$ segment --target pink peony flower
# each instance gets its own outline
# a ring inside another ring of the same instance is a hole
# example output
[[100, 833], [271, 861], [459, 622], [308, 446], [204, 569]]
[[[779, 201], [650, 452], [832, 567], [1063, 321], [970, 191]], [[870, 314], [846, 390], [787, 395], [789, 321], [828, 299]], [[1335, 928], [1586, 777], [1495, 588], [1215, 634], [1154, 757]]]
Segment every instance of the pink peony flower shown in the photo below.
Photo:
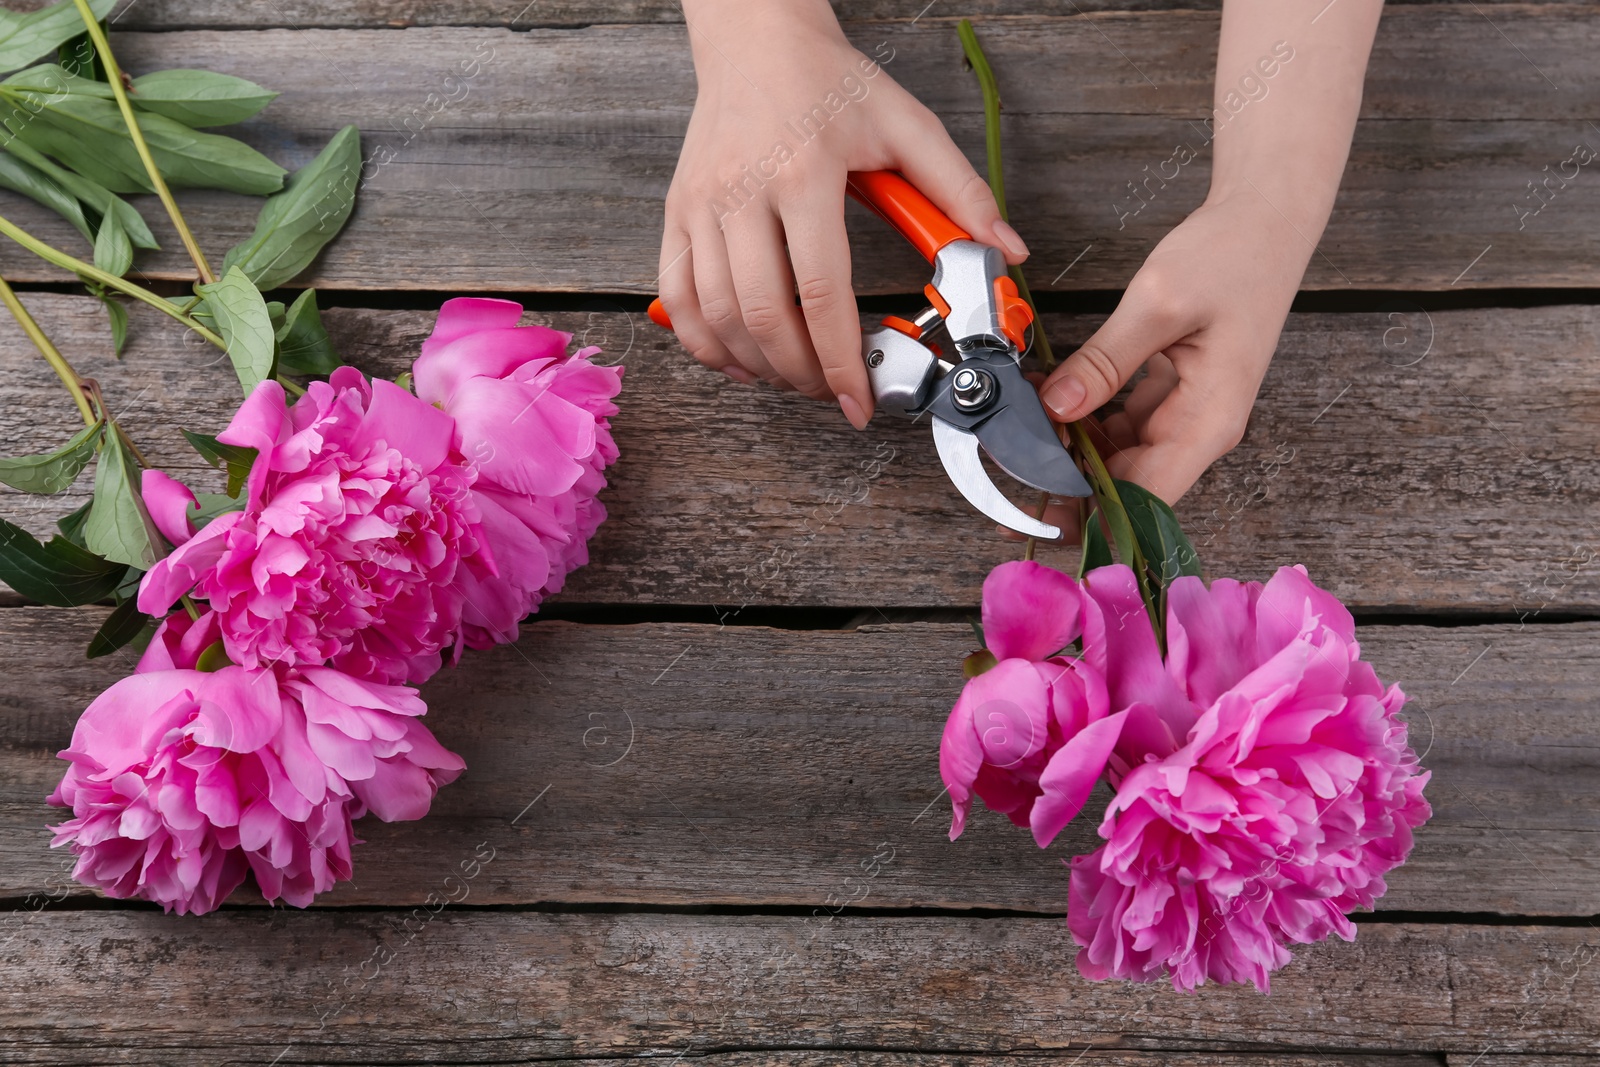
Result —
[[466, 644], [477, 649], [516, 640], [518, 623], [563, 586], [567, 574], [587, 562], [587, 542], [606, 515], [595, 495], [606, 485], [602, 471], [619, 456], [608, 426], [623, 369], [592, 365], [593, 347], [566, 356], [570, 335], [537, 325], [518, 326], [522, 305], [499, 299], [459, 298], [446, 301], [413, 369], [417, 396], [455, 418], [454, 447], [475, 465], [477, 477], [470, 494], [481, 517], [484, 539], [498, 573], [463, 572], [460, 583], [466, 602], [463, 619]]
[[1085, 977], [1153, 980], [1165, 974], [1183, 991], [1207, 981], [1250, 982], [1267, 991], [1270, 973], [1291, 959], [1285, 946], [1356, 933], [1344, 913], [1370, 904], [1386, 890], [1383, 874], [1403, 862], [1412, 846], [1412, 830], [1432, 814], [1421, 792], [1428, 779], [1407, 743], [1406, 726], [1395, 717], [1406, 699], [1397, 686], [1385, 689], [1360, 653], [1350, 614], [1335, 598], [1311, 584], [1303, 568], [1283, 568], [1266, 584], [1181, 577], [1168, 590], [1168, 655], [1163, 665], [1131, 571], [1120, 566], [1094, 570], [1085, 582], [1085, 659], [1105, 674], [1111, 703], [1128, 715], [1108, 765], [1117, 792], [1098, 831], [1107, 844], [1070, 862], [1069, 927], [1081, 949], [1076, 963]]
[[48, 802], [73, 809], [73, 817], [56, 827], [55, 845], [69, 844], [78, 857], [74, 877], [115, 897], [151, 900], [181, 914], [210, 912], [252, 872], [265, 898], [302, 906], [351, 874], [352, 820], [370, 811], [384, 821], [412, 820], [425, 814], [439, 786], [453, 780], [465, 765], [416, 720], [426, 709], [413, 688], [365, 682], [327, 667], [273, 670], [229, 665], [213, 673], [192, 669], [206, 639], [220, 632], [219, 617], [208, 613], [195, 623], [182, 613], [164, 624], [134, 674], [116, 683], [86, 708], [62, 757], [72, 764]]
[[1127, 713], [1109, 714], [1107, 687], [1100, 671], [1084, 661], [1059, 654], [1080, 635], [1082, 597], [1073, 578], [1031, 561], [1004, 563], [993, 570], [983, 585], [982, 616], [985, 642], [998, 663], [968, 681], [948, 719], [940, 746], [940, 771], [953, 801], [952, 841], [962, 833], [974, 794], [1019, 826], [1030, 826], [1040, 848], [1046, 846], [1083, 806], [1102, 773]]
[[188, 489], [156, 472], [146, 472], [143, 488], [155, 523], [179, 547], [145, 574], [138, 600], [139, 610], [159, 617], [191, 589], [214, 609], [230, 659], [247, 667], [330, 665], [354, 675], [387, 683], [422, 682], [440, 667], [442, 650], [458, 642], [464, 592], [494, 574], [495, 558], [479, 553], [482, 532], [471, 488], [473, 473], [450, 448], [455, 426], [447, 415], [386, 380], [371, 381], [346, 366], [288, 406], [281, 385], [267, 380], [254, 389], [219, 440], [257, 449], [244, 510], [223, 514], [189, 537]]

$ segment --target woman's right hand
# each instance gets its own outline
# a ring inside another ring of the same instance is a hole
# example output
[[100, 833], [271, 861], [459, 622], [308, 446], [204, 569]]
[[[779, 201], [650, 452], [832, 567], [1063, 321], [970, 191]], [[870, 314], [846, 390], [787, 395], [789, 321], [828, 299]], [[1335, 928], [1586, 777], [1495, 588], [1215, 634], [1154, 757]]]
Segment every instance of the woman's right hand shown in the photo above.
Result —
[[871, 416], [873, 400], [862, 358], [844, 213], [847, 172], [896, 169], [975, 239], [1002, 248], [1011, 263], [1022, 262], [1028, 249], [1002, 219], [987, 184], [949, 137], [938, 118], [880, 69], [894, 58], [886, 44], [870, 59], [847, 41], [825, 0], [684, 0], [699, 91], [666, 203], [659, 283], [661, 300], [683, 345], [703, 364], [749, 384], [758, 379], [820, 399], [836, 398], [845, 417], [860, 430]]

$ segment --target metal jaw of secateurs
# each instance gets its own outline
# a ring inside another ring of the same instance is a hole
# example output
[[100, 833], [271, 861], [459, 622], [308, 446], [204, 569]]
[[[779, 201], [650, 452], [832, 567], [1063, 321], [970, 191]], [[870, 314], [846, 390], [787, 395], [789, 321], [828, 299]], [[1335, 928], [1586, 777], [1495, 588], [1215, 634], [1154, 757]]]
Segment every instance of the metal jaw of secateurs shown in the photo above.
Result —
[[[934, 254], [935, 275], [925, 291], [933, 304], [911, 320], [891, 317], [863, 336], [863, 355], [878, 406], [913, 418], [930, 417], [936, 450], [950, 479], [969, 503], [997, 523], [1033, 538], [1060, 540], [1062, 529], [1023, 512], [999, 491], [981, 463], [979, 447], [1003, 470], [1017, 481], [1057, 496], [1087, 497], [1093, 492], [1055, 432], [1033, 385], [1024, 378], [1019, 362], [1032, 310], [1019, 297], [999, 250], [970, 240], [957, 239], [946, 244]], [[924, 340], [942, 323], [954, 346], [956, 363], [945, 359]]]

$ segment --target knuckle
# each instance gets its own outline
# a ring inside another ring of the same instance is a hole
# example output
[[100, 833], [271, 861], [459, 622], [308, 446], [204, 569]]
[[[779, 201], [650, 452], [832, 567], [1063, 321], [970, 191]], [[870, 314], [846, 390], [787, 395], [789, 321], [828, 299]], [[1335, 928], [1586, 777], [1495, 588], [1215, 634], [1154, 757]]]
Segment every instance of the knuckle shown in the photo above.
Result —
[[974, 171], [970, 175], [958, 194], [958, 200], [965, 206], [982, 209], [991, 208], [997, 210], [992, 191], [986, 180]]
[[702, 293], [701, 302], [701, 312], [709, 327], [720, 337], [724, 337], [736, 334], [742, 323], [738, 306], [732, 299], [720, 295], [708, 296]]
[[813, 274], [798, 280], [797, 291], [803, 304], [814, 311], [830, 311], [839, 301], [842, 289], [838, 280], [829, 274]]
[[1129, 290], [1143, 314], [1160, 326], [1166, 328], [1176, 328], [1189, 317], [1189, 302], [1186, 289], [1160, 271], [1145, 270], [1140, 272]]
[[1107, 398], [1115, 394], [1121, 385], [1119, 368], [1111, 355], [1098, 345], [1086, 344], [1074, 356], [1080, 378], [1089, 388], [1091, 398], [1098, 397]]
[[1220, 405], [1207, 435], [1207, 443], [1219, 458], [1240, 445], [1248, 432], [1250, 408], [1237, 409], [1230, 405]]
[[788, 320], [783, 308], [766, 293], [747, 295], [742, 308], [742, 316], [745, 327], [752, 337], [761, 342], [776, 341], [783, 333]]

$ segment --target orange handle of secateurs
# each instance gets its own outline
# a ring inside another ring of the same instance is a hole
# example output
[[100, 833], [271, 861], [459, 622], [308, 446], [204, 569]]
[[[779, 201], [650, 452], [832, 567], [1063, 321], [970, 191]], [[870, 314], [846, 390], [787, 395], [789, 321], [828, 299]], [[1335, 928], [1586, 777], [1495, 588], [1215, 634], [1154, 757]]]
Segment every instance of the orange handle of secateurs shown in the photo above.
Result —
[[[879, 215], [912, 244], [931, 263], [942, 248], [956, 240], [970, 240], [970, 235], [953, 222], [923, 194], [898, 173], [891, 171], [852, 172], [848, 175], [847, 192], [855, 199]], [[670, 319], [658, 297], [649, 304], [648, 317], [663, 328], [671, 328]]]
[[909, 241], [926, 260], [932, 262], [939, 251], [953, 241], [971, 239], [969, 234], [954, 223], [922, 193], [898, 173], [891, 171], [852, 172], [848, 175], [847, 192], [855, 199], [879, 215]]

